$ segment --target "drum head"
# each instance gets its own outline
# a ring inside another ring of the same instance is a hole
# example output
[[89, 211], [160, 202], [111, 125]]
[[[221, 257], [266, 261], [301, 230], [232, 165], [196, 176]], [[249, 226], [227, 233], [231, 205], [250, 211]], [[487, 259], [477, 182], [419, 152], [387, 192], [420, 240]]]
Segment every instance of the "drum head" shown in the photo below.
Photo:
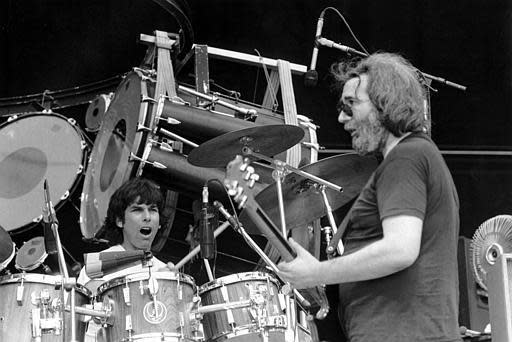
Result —
[[43, 194], [43, 180], [48, 179], [50, 195], [54, 205], [58, 208], [60, 202], [66, 198], [69, 194], [83, 168], [85, 143], [77, 127], [62, 116], [55, 114], [33, 113], [23, 115], [0, 126], [0, 226], [10, 232], [26, 227], [30, 227], [33, 222], [38, 222], [42, 216]]
[[15, 266], [18, 270], [25, 271], [30, 271], [35, 269], [41, 265], [44, 262], [48, 255], [45, 248], [44, 238], [40, 236], [41, 237], [36, 237], [24, 243], [17, 253], [15, 261]]
[[151, 103], [141, 101], [141, 97], [153, 95], [154, 82], [147, 82], [148, 78], [144, 76], [137, 70], [127, 75], [118, 87], [102, 122], [92, 150], [85, 176], [80, 211], [80, 225], [83, 236], [91, 239], [101, 227], [105, 218], [109, 200], [112, 195], [123, 183], [129, 179], [134, 169], [134, 163], [130, 158], [131, 153], [136, 156], [140, 156], [144, 147], [148, 133], [144, 131], [137, 131], [139, 124], [148, 127], [151, 119], [150, 111], [152, 107]]
[[96, 97], [91, 103], [88, 108], [86, 112], [85, 119], [86, 129], [91, 132], [97, 132], [100, 127], [106, 112], [108, 109], [113, 93], [108, 94], [102, 94]]

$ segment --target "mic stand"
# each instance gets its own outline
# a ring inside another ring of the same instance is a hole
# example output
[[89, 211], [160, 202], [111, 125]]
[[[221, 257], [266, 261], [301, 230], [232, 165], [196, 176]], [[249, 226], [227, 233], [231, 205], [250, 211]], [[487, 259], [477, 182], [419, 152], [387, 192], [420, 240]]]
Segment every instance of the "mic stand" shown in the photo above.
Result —
[[[336, 43], [334, 41], [321, 37], [316, 40], [316, 43], [320, 46], [324, 46], [342, 51], [350, 54], [350, 53], [358, 55], [362, 57], [368, 57], [368, 54], [357, 50], [347, 46]], [[436, 81], [460, 90], [465, 91], [467, 87], [447, 80], [443, 78], [436, 76], [431, 75], [427, 73], [423, 72], [418, 69], [418, 70], [424, 77], [434, 81]]]
[[65, 298], [64, 291], [70, 292], [70, 309], [71, 333], [70, 342], [79, 342], [76, 338], [76, 321], [75, 298], [75, 294], [76, 278], [70, 278], [68, 272], [65, 260], [63, 249], [58, 231], [58, 223], [55, 218], [55, 211], [51, 203], [48, 184], [45, 179], [44, 188], [45, 199], [48, 207], [49, 222], [56, 242], [58, 257], [59, 268], [62, 279], [62, 283], [63, 289], [61, 289], [62, 299], [61, 309], [63, 314], [61, 319], [64, 319]]
[[[76, 278], [70, 278], [68, 273], [67, 268], [65, 261], [64, 254], [58, 231], [58, 224], [55, 222], [51, 222], [52, 231], [55, 237], [57, 248], [59, 264], [60, 273], [63, 278], [62, 281], [64, 290], [70, 292], [70, 305], [71, 335], [70, 342], [79, 342], [76, 338], [76, 320], [75, 297], [75, 292]], [[65, 305], [64, 300], [64, 295], [63, 298], [63, 305]]]

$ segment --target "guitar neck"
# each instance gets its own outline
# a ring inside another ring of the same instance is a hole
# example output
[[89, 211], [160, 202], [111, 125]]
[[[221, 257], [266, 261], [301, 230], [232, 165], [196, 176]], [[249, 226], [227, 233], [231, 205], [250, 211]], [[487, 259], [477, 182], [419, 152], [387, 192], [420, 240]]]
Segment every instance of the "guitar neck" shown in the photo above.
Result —
[[257, 203], [249, 203], [245, 208], [246, 212], [256, 225], [260, 231], [264, 234], [267, 239], [280, 254], [283, 260], [287, 262], [291, 261], [296, 258], [296, 253], [276, 226], [268, 217], [265, 212], [261, 209]]

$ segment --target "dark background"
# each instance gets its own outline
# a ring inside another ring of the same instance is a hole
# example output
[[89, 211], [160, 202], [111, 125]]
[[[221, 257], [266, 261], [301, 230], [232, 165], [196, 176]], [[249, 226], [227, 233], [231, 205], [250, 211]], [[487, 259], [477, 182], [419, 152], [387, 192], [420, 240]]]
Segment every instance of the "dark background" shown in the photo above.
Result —
[[[431, 86], [437, 90], [431, 93], [432, 135], [443, 152], [455, 180], [461, 202], [461, 234], [470, 238], [480, 224], [495, 215], [511, 213], [512, 191], [510, 152], [512, 148], [511, 86], [512, 20], [512, 4], [507, 0], [402, 1], [398, 0], [382, 1], [357, 0], [333, 1], [213, 1], [202, 0], [188, 2], [196, 43], [252, 54], [257, 50], [266, 57], [309, 65], [316, 24], [320, 12], [327, 6], [334, 6], [344, 15], [358, 38], [370, 53], [381, 50], [401, 53], [422, 71], [467, 86], [465, 92], [434, 82]], [[150, 34], [155, 30], [177, 32], [176, 20], [156, 3], [148, 0], [30, 1], [9, 1], [0, 2], [0, 98], [9, 98], [73, 87], [106, 79], [126, 72], [139, 65], [147, 47], [136, 42], [140, 33]], [[300, 77], [293, 78], [298, 111], [314, 120], [320, 126], [318, 142], [328, 149], [350, 149], [350, 138], [336, 121], [336, 95], [329, 92], [328, 69], [331, 63], [347, 57], [344, 53], [324, 48], [320, 50], [318, 62], [319, 84], [314, 88], [305, 88]], [[218, 62], [210, 64], [210, 77], [227, 88], [240, 91], [244, 100], [261, 102], [264, 88], [253, 86], [264, 81], [264, 73], [256, 68]], [[360, 50], [340, 18], [333, 11], [327, 11], [322, 36]], [[171, 241], [162, 259], [179, 260], [187, 250], [172, 247], [180, 241]], [[62, 110], [62, 114], [82, 117], [87, 107], [84, 105]], [[73, 254], [80, 259], [84, 246], [77, 242]], [[176, 76], [180, 80], [190, 81], [186, 73]], [[10, 112], [5, 106], [3, 113]]]

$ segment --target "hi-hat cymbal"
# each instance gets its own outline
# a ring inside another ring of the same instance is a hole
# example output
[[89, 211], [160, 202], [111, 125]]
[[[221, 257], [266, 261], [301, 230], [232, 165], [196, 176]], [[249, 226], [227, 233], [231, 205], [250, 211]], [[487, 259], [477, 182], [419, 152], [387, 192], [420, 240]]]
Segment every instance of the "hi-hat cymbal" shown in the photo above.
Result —
[[237, 155], [243, 155], [242, 150], [244, 147], [248, 147], [254, 152], [270, 157], [284, 151], [300, 142], [304, 136], [304, 131], [299, 126], [285, 125], [264, 125], [226, 133], [210, 140], [193, 149], [188, 156], [188, 162], [193, 165], [203, 167], [225, 167]]
[[[342, 187], [343, 191], [339, 192], [329, 188], [325, 190], [330, 206], [334, 210], [344, 205], [357, 196], [377, 166], [376, 158], [369, 156], [360, 156], [352, 153], [330, 157], [302, 167], [300, 170]], [[322, 195], [316, 183], [304, 177], [294, 173], [290, 173], [284, 178], [282, 186], [286, 225], [288, 230], [304, 226], [314, 220], [326, 215], [326, 210]], [[255, 199], [271, 220], [280, 228], [280, 218], [276, 184], [274, 183], [258, 193]], [[240, 218], [247, 232], [251, 234], [262, 234], [246, 214], [242, 211]]]

